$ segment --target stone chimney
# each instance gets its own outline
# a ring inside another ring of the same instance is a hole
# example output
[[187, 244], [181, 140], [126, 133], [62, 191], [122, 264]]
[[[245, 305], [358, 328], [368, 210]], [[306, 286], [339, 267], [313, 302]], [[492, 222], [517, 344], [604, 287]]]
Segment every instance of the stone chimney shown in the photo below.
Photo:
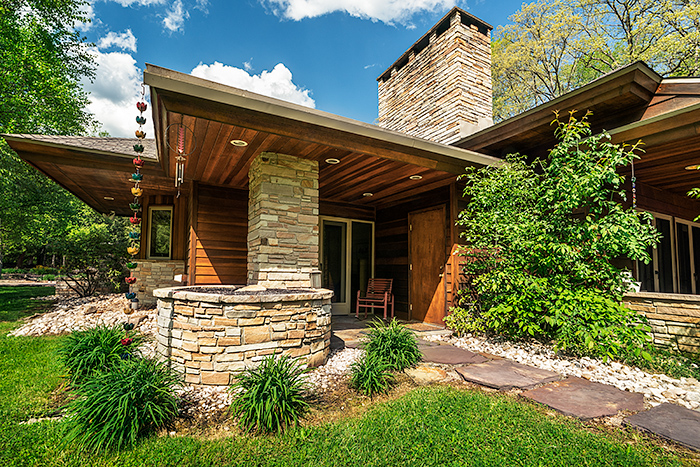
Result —
[[378, 78], [378, 126], [447, 145], [492, 124], [492, 112], [490, 34], [492, 26], [455, 7]]

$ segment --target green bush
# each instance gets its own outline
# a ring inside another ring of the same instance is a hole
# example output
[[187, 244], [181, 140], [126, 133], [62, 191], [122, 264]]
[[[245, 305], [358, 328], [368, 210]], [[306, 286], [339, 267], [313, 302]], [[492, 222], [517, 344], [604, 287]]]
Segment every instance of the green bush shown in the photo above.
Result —
[[56, 268], [48, 267], [40, 265], [39, 265], [29, 270], [29, 274], [38, 275], [48, 275], [46, 274], [54, 275], [59, 274], [59, 270]]
[[66, 443], [75, 442], [80, 446], [92, 451], [115, 449], [119, 450], [133, 445], [137, 439], [166, 426], [178, 415], [177, 399], [172, 390], [180, 384], [180, 377], [164, 364], [149, 359], [133, 358], [123, 360], [108, 371], [96, 373], [77, 388], [77, 398], [69, 403], [67, 412]]
[[618, 173], [634, 159], [636, 146], [620, 146], [610, 143], [608, 134], [593, 135], [586, 120], [578, 120], [572, 117], [566, 122], [555, 121], [558, 143], [549, 153], [547, 159], [530, 162], [523, 156], [511, 155], [500, 165], [467, 169], [464, 195], [470, 202], [459, 218], [466, 239], [464, 270], [472, 288], [463, 290], [461, 309], [446, 321], [459, 331], [489, 331], [516, 338], [529, 337], [555, 340], [558, 348], [574, 353], [584, 353], [605, 358], [618, 357], [630, 351], [641, 355], [646, 340], [645, 325], [636, 314], [619, 304], [628, 286], [628, 276], [616, 266], [616, 259], [623, 258], [644, 262], [650, 261], [649, 251], [658, 243], [659, 234], [650, 221], [650, 215], [622, 205], [619, 201], [625, 199], [624, 177]]
[[58, 351], [59, 357], [68, 370], [72, 382], [79, 384], [98, 371], [108, 371], [117, 365], [125, 358], [133, 356], [144, 339], [140, 333], [131, 331], [126, 338], [125, 331], [119, 326], [110, 326], [100, 325], [96, 327], [74, 332], [66, 337]]
[[2, 274], [27, 274], [29, 270], [17, 268], [3, 268], [2, 270]]
[[300, 419], [305, 415], [309, 408], [306, 398], [305, 392], [308, 386], [304, 376], [308, 369], [303, 368], [296, 359], [283, 355], [276, 358], [272, 356], [265, 357], [257, 368], [246, 370], [236, 377], [236, 381], [231, 385], [230, 390], [234, 396], [230, 409], [233, 415], [238, 418], [241, 426], [248, 432], [261, 433], [280, 432], [293, 425], [297, 425]]
[[400, 371], [417, 363], [421, 358], [421, 354], [418, 348], [417, 340], [413, 332], [401, 324], [394, 318], [387, 325], [381, 321], [377, 321], [370, 323], [370, 330], [364, 346], [367, 353], [376, 355], [380, 359], [387, 363], [389, 369]]
[[372, 397], [376, 394], [387, 393], [389, 389], [395, 382], [395, 378], [391, 372], [391, 368], [389, 364], [376, 354], [372, 353], [365, 353], [364, 357], [351, 365], [351, 373], [350, 386], [366, 396]]

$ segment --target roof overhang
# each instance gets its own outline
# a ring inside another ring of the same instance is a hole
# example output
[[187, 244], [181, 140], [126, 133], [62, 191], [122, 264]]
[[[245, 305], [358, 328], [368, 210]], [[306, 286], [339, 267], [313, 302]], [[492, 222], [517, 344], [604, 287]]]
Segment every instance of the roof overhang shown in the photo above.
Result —
[[[499, 159], [468, 150], [420, 139], [361, 122], [235, 88], [149, 64], [144, 73], [144, 82], [150, 86], [157, 146], [163, 171], [174, 178], [176, 153], [167, 145], [165, 129], [175, 123], [182, 123], [192, 130], [196, 143], [185, 151], [194, 150], [187, 158], [184, 179], [244, 189], [247, 185], [247, 170], [253, 159], [262, 152], [278, 152], [319, 161], [321, 198], [376, 206], [395, 200], [404, 190], [428, 189], [454, 181], [455, 175], [463, 173], [465, 166], [481, 166], [499, 163]], [[228, 143], [235, 138], [249, 142], [246, 147], [236, 147]], [[332, 166], [324, 162], [331, 157], [342, 162]], [[409, 180], [409, 175], [422, 175], [421, 181]], [[363, 192], [373, 192], [373, 197], [362, 197]]]

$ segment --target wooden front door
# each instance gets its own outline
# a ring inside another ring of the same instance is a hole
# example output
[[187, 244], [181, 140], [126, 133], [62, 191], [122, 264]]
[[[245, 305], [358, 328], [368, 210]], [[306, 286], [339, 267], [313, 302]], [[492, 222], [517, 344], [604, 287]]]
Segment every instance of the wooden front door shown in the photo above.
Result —
[[410, 284], [409, 297], [409, 319], [438, 324], [444, 324], [442, 320], [445, 311], [444, 292], [444, 285], [442, 281], [442, 274], [445, 262], [445, 235], [446, 229], [445, 206], [409, 213], [409, 280]]

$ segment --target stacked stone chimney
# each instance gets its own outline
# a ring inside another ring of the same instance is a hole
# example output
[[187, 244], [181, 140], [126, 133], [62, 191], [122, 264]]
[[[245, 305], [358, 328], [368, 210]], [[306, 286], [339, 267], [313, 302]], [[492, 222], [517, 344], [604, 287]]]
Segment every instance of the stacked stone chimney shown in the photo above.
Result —
[[379, 98], [378, 123], [381, 127], [445, 144], [449, 144], [492, 124], [490, 31], [493, 27], [458, 8], [454, 8], [378, 78], [378, 94]]

